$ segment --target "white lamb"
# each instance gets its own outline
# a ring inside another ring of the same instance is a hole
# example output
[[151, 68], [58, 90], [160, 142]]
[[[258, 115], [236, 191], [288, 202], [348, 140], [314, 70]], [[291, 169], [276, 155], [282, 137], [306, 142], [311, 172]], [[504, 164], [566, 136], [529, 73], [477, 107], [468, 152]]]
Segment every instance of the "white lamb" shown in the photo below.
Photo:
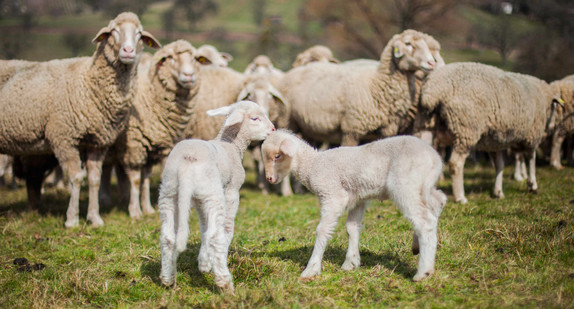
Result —
[[174, 147], [166, 161], [161, 182], [158, 205], [162, 222], [161, 233], [161, 246], [162, 264], [160, 277], [163, 284], [168, 286], [176, 283], [176, 263], [178, 254], [185, 250], [189, 232], [188, 220], [191, 207], [194, 206], [198, 214], [201, 233], [201, 246], [198, 258], [200, 272], [214, 271], [216, 285], [227, 291], [233, 291], [232, 277], [227, 266], [227, 256], [234, 229], [234, 220], [239, 204], [239, 190], [245, 180], [245, 173], [242, 163], [243, 154], [251, 142], [264, 140], [275, 128], [258, 104], [248, 101], [242, 101], [231, 105], [208, 111], [209, 116], [227, 115], [228, 116], [216, 139], [209, 141], [193, 139], [181, 141]]
[[346, 227], [350, 239], [345, 261], [342, 270], [351, 270], [360, 266], [359, 240], [362, 220], [368, 199], [391, 199], [414, 227], [412, 250], [414, 254], [421, 253], [414, 281], [422, 280], [434, 273], [434, 266], [437, 244], [437, 226], [439, 217], [447, 200], [445, 194], [434, 187], [442, 171], [443, 164], [440, 156], [431, 146], [416, 137], [408, 136], [391, 137], [361, 146], [336, 148], [323, 151], [318, 151], [288, 131], [279, 130], [270, 135], [262, 144], [262, 154], [265, 165], [266, 177], [270, 183], [278, 183], [289, 171], [304, 185], [318, 196], [321, 204], [321, 219], [316, 231], [316, 240], [312, 255], [301, 277], [308, 278], [321, 274], [321, 264], [325, 248], [336, 226], [338, 219], [345, 210], [349, 209]]

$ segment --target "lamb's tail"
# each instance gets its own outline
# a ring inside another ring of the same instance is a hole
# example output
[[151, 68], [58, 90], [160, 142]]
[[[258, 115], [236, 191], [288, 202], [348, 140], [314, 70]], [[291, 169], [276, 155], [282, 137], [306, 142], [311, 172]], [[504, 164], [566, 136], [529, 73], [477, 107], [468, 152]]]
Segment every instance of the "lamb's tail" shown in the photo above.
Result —
[[178, 202], [176, 217], [177, 222], [176, 235], [176, 245], [177, 251], [181, 253], [186, 249], [189, 233], [189, 222], [188, 222], [192, 204], [193, 186], [190, 175], [185, 175], [185, 173], [180, 172], [178, 176], [178, 195], [177, 204]]

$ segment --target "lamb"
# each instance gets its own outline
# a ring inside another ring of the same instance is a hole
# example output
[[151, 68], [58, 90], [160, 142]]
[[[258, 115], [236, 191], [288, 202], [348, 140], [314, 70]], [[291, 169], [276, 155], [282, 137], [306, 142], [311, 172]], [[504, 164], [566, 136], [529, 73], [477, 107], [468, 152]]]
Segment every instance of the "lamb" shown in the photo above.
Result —
[[233, 60], [233, 57], [228, 53], [223, 52], [219, 52], [214, 46], [208, 44], [204, 44], [197, 49], [197, 56], [200, 60], [202, 64], [207, 65], [211, 65], [221, 67], [227, 67], [229, 62]]
[[493, 193], [494, 197], [503, 198], [502, 183], [502, 173], [504, 165], [503, 150], [510, 148], [523, 153], [529, 164], [528, 189], [534, 192], [538, 190], [535, 175], [535, 150], [543, 139], [552, 122], [555, 105], [560, 99], [547, 83], [535, 77], [511, 72], [505, 72], [492, 66], [476, 63], [452, 63], [439, 68], [428, 76], [422, 87], [420, 103], [421, 115], [436, 117], [434, 130], [448, 136], [453, 147], [449, 163], [449, 167], [452, 179], [453, 193], [455, 202], [466, 203], [463, 184], [463, 173], [464, 163], [471, 150], [488, 151], [495, 157], [496, 177]]
[[242, 165], [242, 157], [249, 144], [253, 141], [262, 141], [275, 129], [260, 106], [251, 101], [241, 101], [231, 105], [208, 111], [209, 116], [228, 115], [216, 139], [208, 141], [194, 139], [181, 141], [174, 148], [167, 158], [162, 177], [159, 194], [159, 210], [162, 223], [161, 230], [161, 269], [160, 278], [162, 283], [167, 286], [174, 285], [176, 280], [176, 263], [178, 254], [185, 250], [189, 234], [188, 217], [192, 206], [196, 209], [200, 223], [201, 245], [198, 259], [200, 272], [214, 271], [216, 285], [227, 291], [233, 291], [232, 277], [227, 266], [227, 256], [234, 230], [234, 220], [239, 204], [239, 190], [245, 179], [245, 172]]
[[[149, 192], [151, 168], [165, 157], [180, 137], [192, 114], [192, 100], [198, 91], [200, 83], [199, 63], [194, 58], [195, 48], [188, 42], [184, 40], [179, 40], [166, 45], [156, 52], [149, 64], [141, 64], [138, 73], [138, 90], [134, 100], [127, 130], [119, 136], [110, 152], [121, 164], [128, 177], [130, 184], [130, 200], [128, 208], [131, 218], [140, 218], [144, 214], [155, 213], [151, 205]], [[140, 204], [140, 183], [141, 185], [141, 207]]]
[[288, 131], [278, 130], [270, 135], [262, 144], [262, 154], [265, 164], [266, 177], [270, 183], [278, 183], [289, 171], [304, 185], [319, 197], [321, 205], [321, 219], [316, 230], [316, 240], [312, 255], [301, 277], [309, 278], [320, 274], [324, 250], [336, 226], [338, 219], [347, 208], [349, 211], [346, 226], [349, 237], [349, 244], [345, 261], [342, 266], [342, 270], [351, 270], [360, 267], [359, 239], [362, 221], [368, 199], [391, 199], [403, 214], [414, 226], [412, 250], [414, 254], [421, 253], [414, 281], [422, 280], [434, 273], [434, 266], [437, 244], [437, 228], [439, 216], [447, 200], [446, 195], [435, 187], [442, 170], [443, 164], [441, 158], [435, 150], [427, 143], [413, 136], [400, 136], [388, 138], [360, 146], [335, 148], [324, 151], [318, 151]]
[[344, 145], [357, 145], [362, 141], [368, 141], [374, 138], [386, 137], [408, 132], [413, 125], [418, 95], [417, 83], [415, 74], [417, 70], [430, 71], [434, 69], [436, 62], [425, 40], [427, 35], [413, 30], [407, 30], [392, 37], [382, 52], [379, 66], [352, 66], [318, 62], [312, 63], [290, 70], [281, 81], [279, 89], [291, 106], [292, 128], [302, 134], [307, 140], [311, 140]]
[[[66, 227], [78, 226], [80, 184], [84, 176], [82, 170], [80, 153], [84, 154], [87, 162], [89, 189], [89, 202], [87, 218], [95, 227], [105, 224], [99, 214], [98, 194], [102, 162], [108, 147], [114, 143], [118, 135], [125, 129], [130, 108], [135, 92], [135, 80], [137, 72], [137, 66], [144, 42], [150, 47], [157, 48], [161, 46], [151, 34], [143, 30], [138, 17], [132, 13], [126, 12], [120, 14], [105, 27], [100, 30], [92, 41], [98, 45], [93, 56], [41, 62], [20, 70], [9, 79], [0, 90], [0, 124], [0, 153], [23, 156], [35, 155], [54, 155], [70, 179], [71, 193], [67, 214]], [[36, 186], [32, 191], [28, 186], [29, 201], [39, 201], [40, 187]], [[36, 194], [36, 198], [29, 197]]]
[[314, 45], [301, 53], [297, 56], [293, 64], [292, 63], [293, 68], [303, 66], [309, 63], [316, 62], [327, 62], [336, 64], [340, 62], [337, 58], [334, 57], [332, 51], [328, 47], [321, 45]]

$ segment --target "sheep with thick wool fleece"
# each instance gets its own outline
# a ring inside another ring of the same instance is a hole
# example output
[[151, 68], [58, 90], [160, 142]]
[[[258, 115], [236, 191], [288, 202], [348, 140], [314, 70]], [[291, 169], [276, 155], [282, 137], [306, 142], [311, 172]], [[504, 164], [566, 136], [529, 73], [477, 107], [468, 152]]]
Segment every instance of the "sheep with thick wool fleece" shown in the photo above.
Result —
[[234, 221], [239, 205], [239, 190], [245, 179], [245, 171], [242, 164], [243, 154], [251, 142], [264, 140], [275, 128], [258, 104], [248, 101], [243, 101], [209, 111], [209, 116], [228, 115], [216, 139], [209, 141], [193, 139], [181, 141], [172, 150], [165, 163], [160, 186], [158, 205], [162, 222], [160, 240], [162, 257], [160, 279], [164, 285], [173, 285], [176, 280], [176, 263], [178, 255], [185, 250], [189, 232], [188, 217], [192, 207], [196, 209], [200, 223], [201, 245], [198, 259], [200, 272], [214, 271], [216, 285], [227, 291], [233, 291], [232, 277], [227, 266], [227, 256], [234, 230]]
[[292, 127], [297, 132], [302, 134], [306, 139], [344, 145], [356, 145], [363, 141], [405, 133], [412, 127], [416, 112], [418, 94], [416, 70], [433, 70], [436, 62], [426, 42], [426, 36], [418, 31], [407, 30], [392, 37], [384, 49], [378, 67], [342, 65], [330, 63], [315, 62], [293, 69], [286, 73], [279, 86], [279, 90], [284, 96], [291, 108]]
[[[0, 106], [3, 111], [0, 115], [0, 152], [15, 155], [49, 155], [54, 154], [70, 179], [71, 195], [67, 213], [66, 227], [73, 227], [79, 225], [79, 198], [81, 181], [85, 177], [81, 167], [82, 160], [79, 153], [84, 153], [88, 171], [89, 193], [88, 219], [94, 227], [103, 225], [103, 221], [99, 215], [99, 206], [98, 195], [102, 162], [107, 150], [126, 127], [128, 114], [135, 94], [137, 67], [143, 46], [142, 41], [157, 49], [160, 45], [152, 35], [143, 30], [138, 17], [132, 13], [121, 13], [106, 26], [99, 31], [93, 41], [97, 46], [93, 56], [41, 62], [20, 70], [9, 79], [0, 90]], [[27, 195], [34, 194], [40, 197], [41, 185]]]
[[502, 172], [504, 165], [503, 151], [509, 148], [523, 153], [528, 161], [529, 171], [527, 184], [530, 191], [538, 191], [535, 173], [535, 150], [547, 134], [548, 130], [552, 125], [555, 103], [561, 100], [557, 92], [547, 83], [533, 76], [504, 71], [495, 67], [478, 63], [450, 63], [429, 74], [422, 86], [420, 99], [419, 116], [427, 120], [434, 118], [434, 130], [448, 137], [443, 142], [450, 142], [453, 148], [449, 163], [455, 202], [466, 203], [463, 181], [463, 173], [464, 163], [471, 150], [488, 151], [495, 157], [496, 176], [493, 193], [494, 197], [503, 198], [502, 185]]
[[[138, 88], [128, 122], [127, 130], [119, 136], [107, 156], [112, 160], [120, 163], [126, 173], [130, 183], [130, 200], [128, 208], [131, 218], [138, 218], [145, 214], [150, 214], [154, 212], [150, 199], [150, 182], [151, 168], [165, 158], [176, 142], [178, 142], [192, 114], [193, 100], [198, 91], [200, 83], [200, 66], [195, 57], [195, 48], [188, 42], [184, 40], [177, 40], [166, 45], [156, 52], [151, 59], [140, 65], [138, 75]], [[106, 163], [103, 169], [111, 169], [113, 165]], [[106, 171], [104, 175], [110, 175], [111, 171]]]
[[391, 137], [360, 146], [335, 148], [324, 151], [318, 151], [288, 131], [278, 130], [270, 135], [262, 144], [262, 151], [267, 179], [272, 183], [276, 183], [290, 172], [304, 185], [319, 198], [321, 205], [321, 219], [316, 230], [316, 240], [312, 255], [301, 277], [306, 278], [321, 274], [321, 264], [326, 245], [335, 229], [338, 219], [345, 211], [349, 210], [346, 226], [349, 237], [349, 244], [345, 261], [342, 266], [342, 270], [351, 270], [360, 267], [359, 238], [367, 199], [391, 199], [402, 213], [414, 226], [412, 250], [414, 254], [420, 252], [417, 272], [412, 280], [421, 281], [433, 273], [437, 244], [437, 231], [438, 219], [447, 200], [445, 194], [436, 189], [436, 184], [442, 171], [443, 163], [437, 152], [427, 143], [415, 137], [409, 136]]

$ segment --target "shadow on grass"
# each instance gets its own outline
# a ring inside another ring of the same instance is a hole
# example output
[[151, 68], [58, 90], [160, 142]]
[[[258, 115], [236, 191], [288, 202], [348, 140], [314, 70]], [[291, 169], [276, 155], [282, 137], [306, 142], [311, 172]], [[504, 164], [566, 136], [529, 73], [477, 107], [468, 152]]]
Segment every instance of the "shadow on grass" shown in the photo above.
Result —
[[[372, 268], [376, 266], [381, 265], [388, 269], [397, 273], [406, 278], [410, 278], [417, 272], [407, 262], [402, 259], [395, 253], [389, 251], [378, 254], [371, 251], [362, 249], [360, 250], [361, 258], [361, 268]], [[300, 248], [274, 252], [266, 255], [268, 255], [279, 258], [283, 260], [289, 260], [300, 265], [302, 270], [306, 267], [308, 261], [311, 256], [312, 251], [311, 247], [306, 246]], [[346, 254], [346, 249], [335, 247], [328, 247], [325, 251], [323, 261], [327, 261], [340, 267], [344, 262]]]
[[[214, 279], [208, 280], [209, 277], [213, 278], [213, 275], [200, 273], [197, 264], [197, 257], [199, 253], [200, 243], [195, 244], [188, 244], [188, 248], [179, 255], [177, 263], [177, 274], [185, 274], [189, 275], [189, 281], [186, 280], [185, 285], [188, 286], [201, 289], [215, 293], [219, 291], [213, 280]], [[140, 267], [140, 271], [143, 277], [148, 277], [155, 285], [163, 287], [159, 277], [161, 266], [161, 260], [155, 260], [143, 259]]]

